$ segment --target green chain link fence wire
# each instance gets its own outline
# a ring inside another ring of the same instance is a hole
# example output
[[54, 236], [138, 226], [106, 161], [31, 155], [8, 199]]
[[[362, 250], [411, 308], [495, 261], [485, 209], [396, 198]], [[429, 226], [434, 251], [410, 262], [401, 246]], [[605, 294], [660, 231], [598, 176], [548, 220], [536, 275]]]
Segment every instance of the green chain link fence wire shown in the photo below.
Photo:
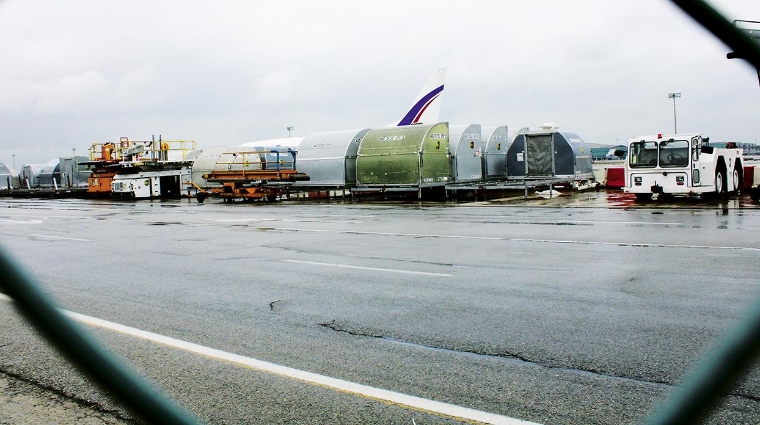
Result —
[[[30, 278], [0, 248], [0, 270], [4, 270], [0, 283], [0, 291], [13, 298], [18, 309], [58, 350], [103, 390], [112, 395], [135, 415], [151, 423], [198, 424], [198, 420], [152, 387], [87, 334], [75, 323], [64, 315]], [[684, 381], [683, 385], [656, 411], [644, 422], [648, 425], [688, 425], [697, 423], [718, 403], [725, 393], [755, 361], [760, 350], [760, 300], [757, 300], [739, 325], [720, 342], [698, 365]], [[713, 8], [702, 0], [671, 0], [679, 7], [710, 31], [756, 68], [760, 70], [760, 48]]]
[[15, 301], [14, 305], [27, 320], [65, 357], [104, 391], [113, 397], [137, 417], [151, 423], [174, 424], [200, 424], [197, 419], [156, 390], [98, 342], [87, 334], [81, 327], [62, 313], [41, 289], [0, 246], [0, 290]]

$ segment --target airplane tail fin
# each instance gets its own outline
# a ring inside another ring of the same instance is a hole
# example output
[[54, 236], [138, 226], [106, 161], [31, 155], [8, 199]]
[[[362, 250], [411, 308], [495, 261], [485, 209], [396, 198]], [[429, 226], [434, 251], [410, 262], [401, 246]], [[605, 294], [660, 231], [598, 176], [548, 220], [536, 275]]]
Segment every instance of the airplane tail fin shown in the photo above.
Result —
[[402, 126], [425, 123], [434, 123], [439, 121], [440, 111], [444, 86], [444, 82], [446, 75], [446, 68], [440, 68], [433, 72], [425, 84], [412, 103], [409, 109], [400, 121], [389, 124], [389, 126]]

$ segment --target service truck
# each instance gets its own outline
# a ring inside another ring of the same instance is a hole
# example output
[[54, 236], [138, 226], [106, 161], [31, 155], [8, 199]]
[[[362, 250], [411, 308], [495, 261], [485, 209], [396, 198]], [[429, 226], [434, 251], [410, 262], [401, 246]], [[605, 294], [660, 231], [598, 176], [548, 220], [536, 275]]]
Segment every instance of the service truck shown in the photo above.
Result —
[[655, 193], [659, 197], [673, 195], [721, 195], [738, 190], [743, 184], [742, 150], [729, 142], [724, 149], [711, 146], [708, 138], [698, 133], [687, 134], [655, 135], [637, 137], [628, 141], [628, 158], [626, 162], [626, 179], [625, 192], [636, 194], [637, 200], [650, 200]]

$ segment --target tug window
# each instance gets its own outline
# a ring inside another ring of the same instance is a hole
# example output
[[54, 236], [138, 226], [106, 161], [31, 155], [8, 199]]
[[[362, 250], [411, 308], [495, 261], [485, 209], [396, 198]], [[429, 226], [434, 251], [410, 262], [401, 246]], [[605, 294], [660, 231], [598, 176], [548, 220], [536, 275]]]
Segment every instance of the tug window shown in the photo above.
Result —
[[631, 143], [629, 155], [629, 165], [633, 168], [654, 168], [657, 164], [657, 143], [649, 141], [642, 141]]
[[688, 165], [689, 161], [689, 142], [686, 140], [674, 140], [662, 141], [659, 145], [659, 163], [661, 167], [683, 167]]
[[692, 139], [692, 159], [693, 161], [697, 161], [699, 160], [699, 156], [701, 149], [702, 140], [698, 137], [696, 137]]

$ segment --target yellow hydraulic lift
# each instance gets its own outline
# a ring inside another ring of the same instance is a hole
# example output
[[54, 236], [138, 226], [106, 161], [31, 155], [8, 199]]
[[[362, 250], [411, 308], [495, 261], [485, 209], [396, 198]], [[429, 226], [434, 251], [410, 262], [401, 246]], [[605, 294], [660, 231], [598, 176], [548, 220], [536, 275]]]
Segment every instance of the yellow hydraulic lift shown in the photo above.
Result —
[[111, 193], [111, 184], [115, 175], [125, 166], [148, 165], [159, 165], [171, 162], [184, 162], [189, 151], [196, 150], [196, 142], [183, 140], [163, 140], [160, 135], [158, 139], [139, 141], [131, 140], [127, 137], [120, 137], [119, 142], [93, 143], [89, 149], [90, 159], [87, 163], [91, 168], [88, 187], [88, 193], [105, 195]]

